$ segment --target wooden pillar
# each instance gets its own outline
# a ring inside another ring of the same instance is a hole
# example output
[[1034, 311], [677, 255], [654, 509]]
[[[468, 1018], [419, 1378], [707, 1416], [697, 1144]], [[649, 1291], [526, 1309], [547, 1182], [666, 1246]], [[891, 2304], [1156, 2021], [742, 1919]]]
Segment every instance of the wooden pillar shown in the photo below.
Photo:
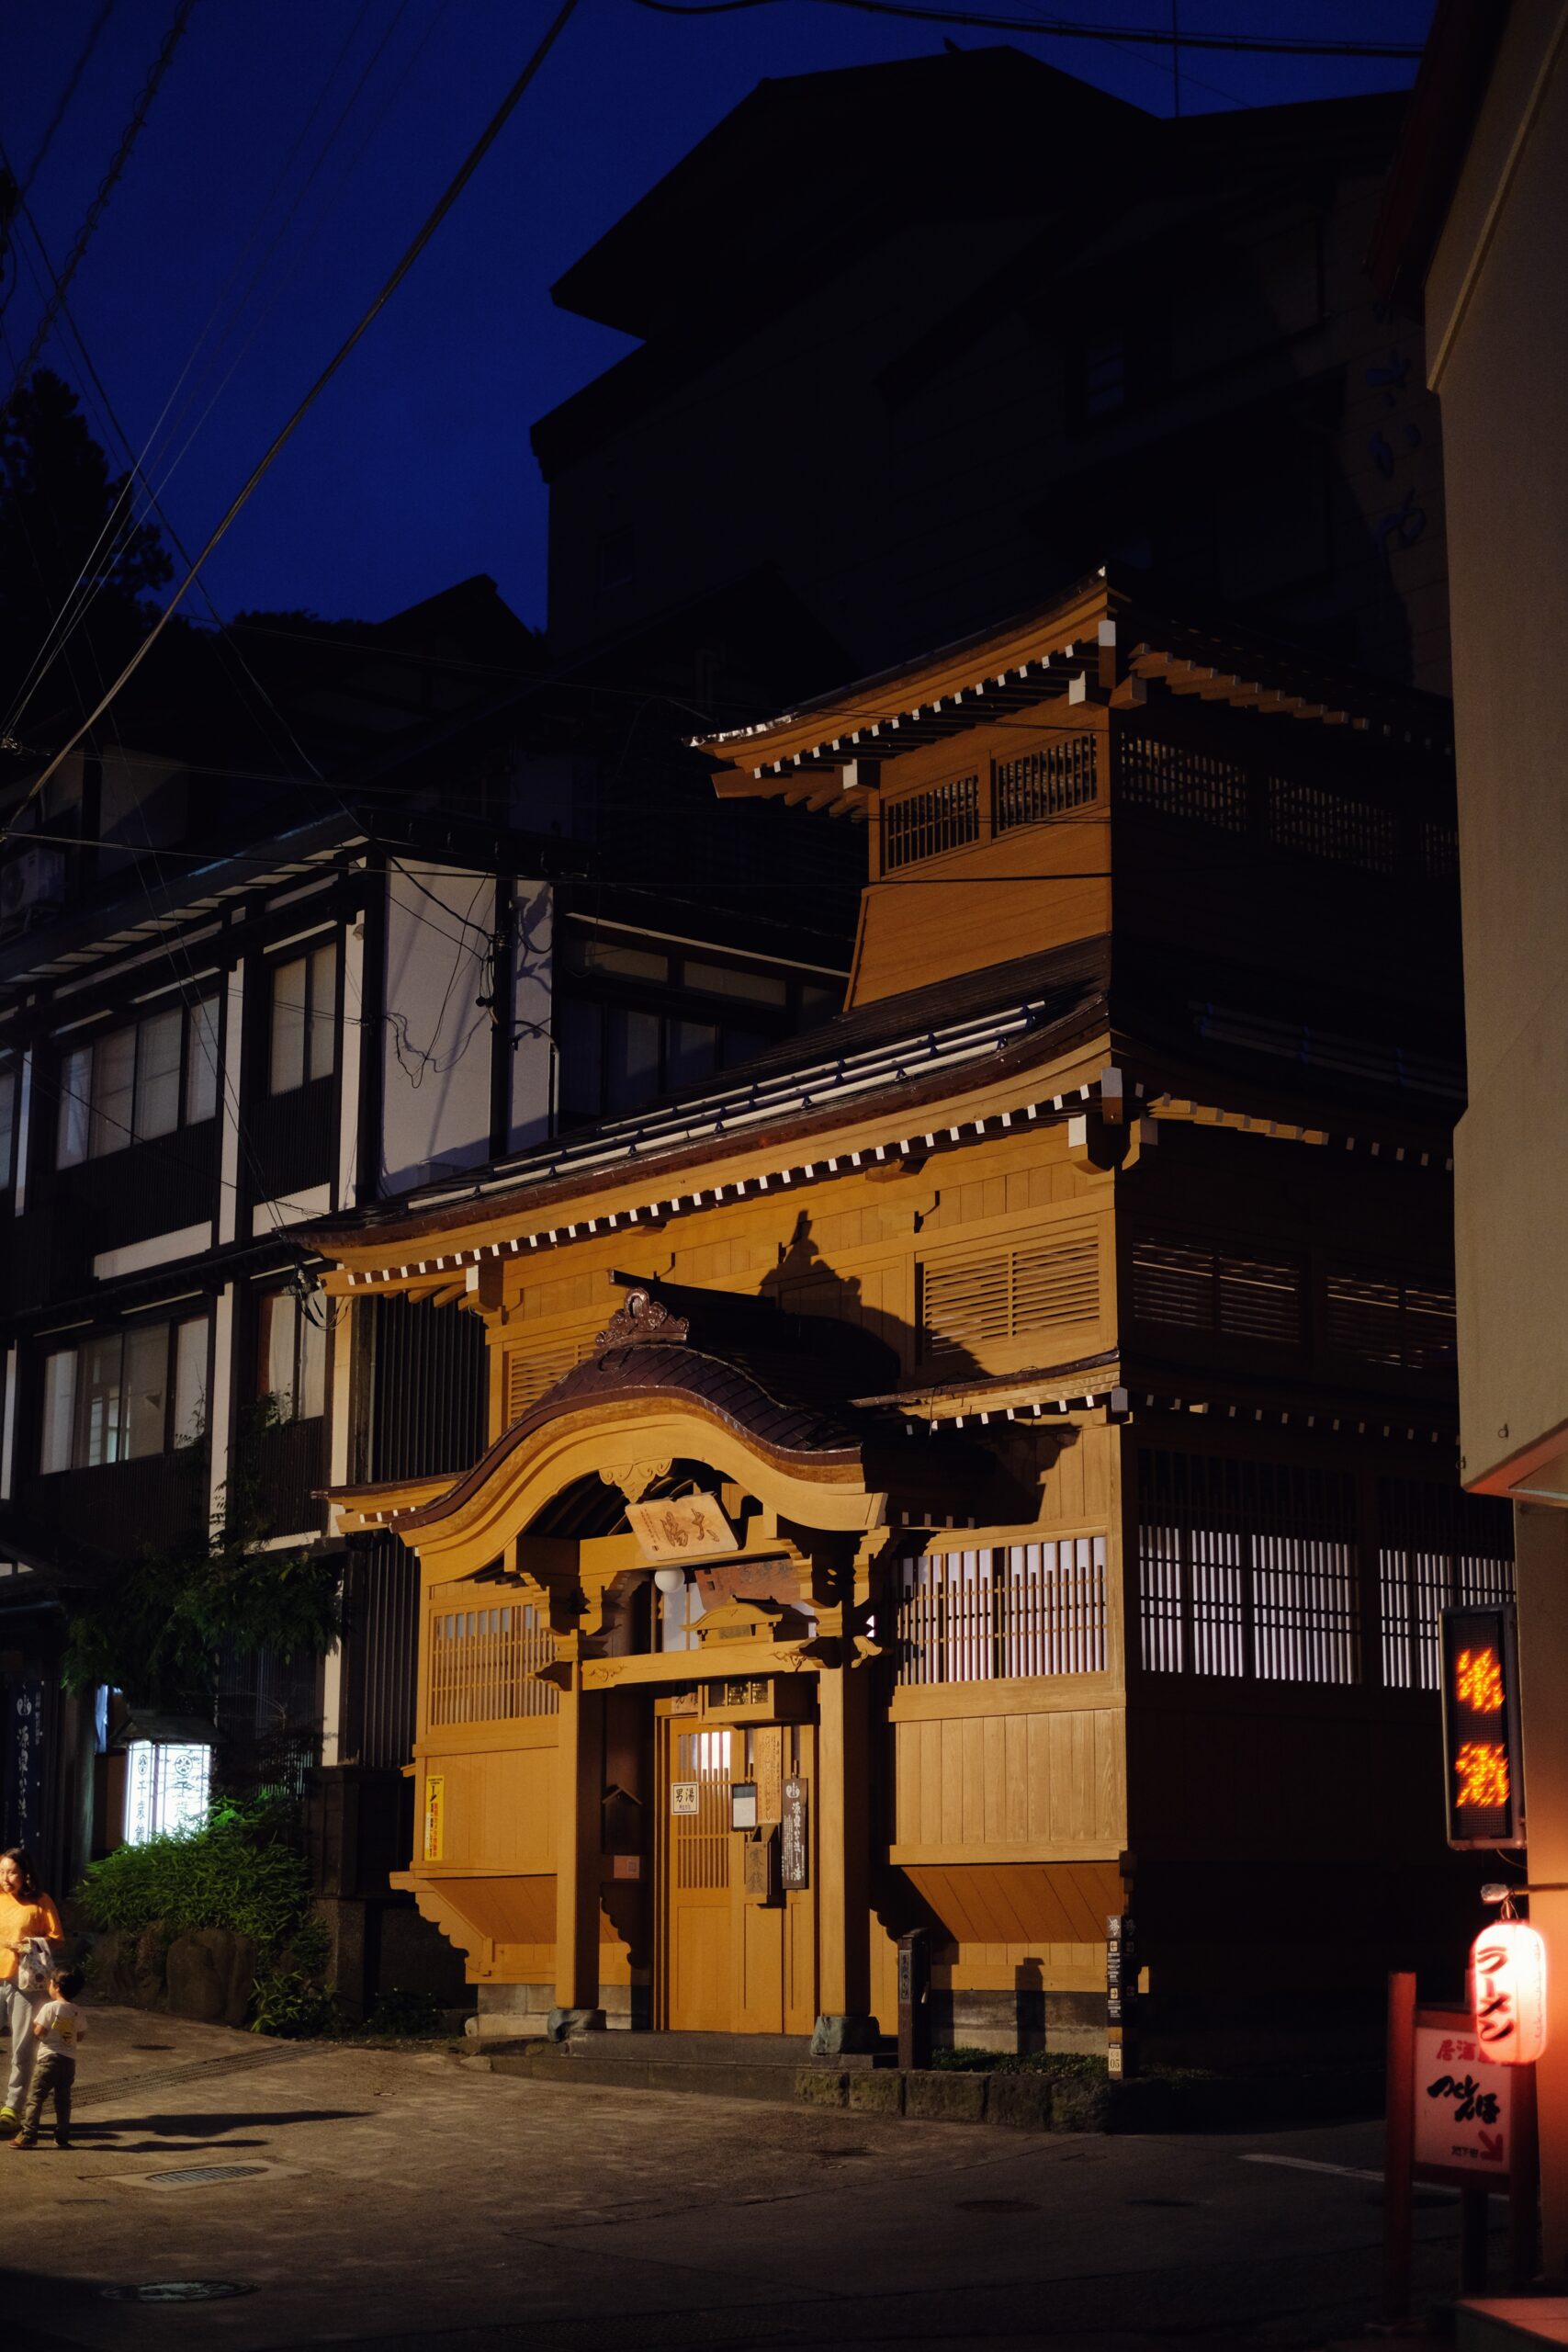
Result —
[[824, 2055], [870, 2047], [875, 2039], [870, 1996], [869, 1672], [842, 1664], [823, 1666], [819, 1679], [819, 1726], [818, 1738], [817, 1919], [818, 1944], [818, 2015], [812, 2050]]
[[599, 2001], [600, 1941], [599, 1926], [603, 1777], [603, 1696], [582, 1689], [581, 1659], [572, 1657], [558, 1713], [557, 1811], [556, 2003], [547, 2030], [556, 2040], [603, 2028], [605, 2020]]

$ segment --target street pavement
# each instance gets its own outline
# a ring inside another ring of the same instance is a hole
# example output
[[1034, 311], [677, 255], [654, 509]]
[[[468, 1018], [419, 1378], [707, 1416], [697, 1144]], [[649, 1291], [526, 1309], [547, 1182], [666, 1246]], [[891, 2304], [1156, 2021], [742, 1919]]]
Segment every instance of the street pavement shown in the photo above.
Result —
[[[6, 2222], [0, 2269], [0, 2346], [26, 2352], [113, 2346], [116, 2352], [272, 2352], [333, 2345], [377, 2352], [658, 2352], [660, 2348], [919, 2346], [921, 2352], [1163, 2352], [1183, 2342], [1224, 2352], [1317, 2347], [1356, 2340], [1377, 2308], [1382, 2218], [1379, 2127], [1362, 2123], [1260, 2133], [1115, 2138], [1043, 2135], [731, 2100], [535, 2083], [464, 2067], [458, 2051], [283, 2043], [129, 2010], [96, 2009], [81, 2064], [75, 2145], [0, 2154]], [[1419, 2297], [1433, 2305], [1452, 2290], [1457, 2210], [1428, 2191], [1416, 2216]], [[244, 2290], [224, 2300], [127, 2301], [126, 2291], [190, 2279]]]

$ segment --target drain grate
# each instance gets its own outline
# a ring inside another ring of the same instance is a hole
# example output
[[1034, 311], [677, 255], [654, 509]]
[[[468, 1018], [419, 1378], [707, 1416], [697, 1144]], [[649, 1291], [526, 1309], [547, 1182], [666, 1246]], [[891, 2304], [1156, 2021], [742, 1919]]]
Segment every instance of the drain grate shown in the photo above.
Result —
[[209, 2280], [179, 2279], [153, 2281], [138, 2285], [110, 2286], [99, 2290], [99, 2299], [116, 2302], [132, 2302], [155, 2304], [194, 2302], [230, 2299], [253, 2294], [256, 2289], [246, 2283]]
[[149, 2177], [171, 2188], [204, 2185], [219, 2181], [231, 2180], [259, 2176], [271, 2170], [267, 2165], [241, 2165], [231, 2166], [214, 2165], [187, 2167], [162, 2172]]

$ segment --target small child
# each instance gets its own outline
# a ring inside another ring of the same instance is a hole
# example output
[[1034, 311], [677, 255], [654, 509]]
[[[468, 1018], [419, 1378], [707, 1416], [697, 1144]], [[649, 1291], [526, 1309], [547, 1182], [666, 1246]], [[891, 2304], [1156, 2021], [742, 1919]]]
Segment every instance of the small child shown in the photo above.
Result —
[[56, 2145], [69, 2147], [73, 2086], [75, 2073], [75, 2052], [88, 2028], [84, 2011], [74, 2004], [84, 1984], [81, 1971], [62, 1968], [51, 1973], [48, 1998], [37, 2011], [32, 2027], [33, 2037], [43, 2045], [37, 2052], [18, 2134], [10, 2143], [14, 2149], [36, 2148], [41, 2112], [51, 2092], [54, 2099]]

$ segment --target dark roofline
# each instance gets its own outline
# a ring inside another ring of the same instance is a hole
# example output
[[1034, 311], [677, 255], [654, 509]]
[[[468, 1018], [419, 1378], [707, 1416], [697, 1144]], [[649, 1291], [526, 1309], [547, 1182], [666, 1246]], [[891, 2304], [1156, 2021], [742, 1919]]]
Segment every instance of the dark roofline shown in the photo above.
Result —
[[1411, 94], [1401, 141], [1389, 172], [1366, 263], [1377, 299], [1416, 318], [1421, 316], [1426, 278], [1466, 157], [1509, 13], [1510, 0], [1438, 0], [1418, 74]]

